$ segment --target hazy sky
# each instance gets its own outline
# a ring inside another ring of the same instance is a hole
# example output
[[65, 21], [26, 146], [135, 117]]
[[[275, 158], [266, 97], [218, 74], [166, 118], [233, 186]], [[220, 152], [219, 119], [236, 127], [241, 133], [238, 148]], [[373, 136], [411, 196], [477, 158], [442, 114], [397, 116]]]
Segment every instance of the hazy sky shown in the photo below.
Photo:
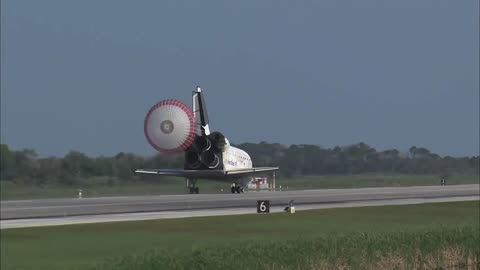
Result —
[[364, 142], [380, 150], [395, 148], [405, 152], [411, 145], [424, 146], [440, 155], [479, 155], [479, 0], [341, 1], [284, 1], [128, 1], [3, 0], [1, 9], [1, 141], [15, 149], [34, 148], [42, 155], [65, 155], [71, 148], [92, 155], [111, 155], [122, 151], [151, 155], [156, 151], [148, 145], [143, 133], [143, 120], [148, 109], [160, 99], [178, 98], [190, 103], [191, 92], [197, 84], [202, 86], [206, 92], [211, 128], [221, 131], [234, 143], [267, 141], [288, 144], [316, 144], [326, 147]]

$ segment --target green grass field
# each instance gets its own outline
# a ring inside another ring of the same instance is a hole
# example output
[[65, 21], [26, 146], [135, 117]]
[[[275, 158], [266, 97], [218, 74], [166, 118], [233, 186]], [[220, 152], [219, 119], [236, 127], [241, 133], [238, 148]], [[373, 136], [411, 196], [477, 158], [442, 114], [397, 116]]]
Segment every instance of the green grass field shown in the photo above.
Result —
[[[89, 197], [112, 196], [137, 195], [149, 195], [172, 194], [185, 194], [187, 191], [184, 179], [178, 178], [174, 179], [166, 177], [158, 178], [157, 182], [150, 181], [126, 182], [115, 183], [111, 185], [103, 183], [106, 181], [101, 180], [96, 183], [92, 179], [85, 184], [80, 184], [72, 186], [45, 186], [43, 187], [32, 185], [15, 184], [11, 182], [4, 181], [0, 181], [0, 192], [1, 200], [27, 199], [50, 198], [68, 198], [76, 197], [78, 193], [78, 189], [82, 189], [83, 197]], [[203, 181], [200, 183], [201, 193], [220, 193], [222, 188], [229, 188], [229, 184], [225, 183], [209, 181]]]
[[[303, 189], [343, 188], [385, 187], [406, 186], [417, 186], [440, 185], [440, 177], [437, 175], [417, 175], [395, 174], [359, 174], [357, 175], [333, 175], [311, 176], [302, 176], [291, 178], [293, 179], [282, 178], [277, 181], [277, 189], [281, 184], [283, 189], [287, 187], [294, 190]], [[451, 185], [479, 183], [480, 181], [479, 175], [452, 175], [447, 178], [447, 184]]]
[[[109, 184], [105, 179], [88, 179], [84, 183], [73, 186], [37, 186], [17, 184], [7, 181], [0, 181], [0, 200], [45, 198], [65, 198], [77, 196], [77, 190], [82, 188], [84, 197], [139, 195], [176, 194], [182, 194], [186, 193], [185, 181], [179, 178], [163, 177], [150, 177], [148, 181]], [[435, 175], [404, 175], [394, 174], [390, 175], [380, 174], [361, 174], [359, 175], [333, 175], [311, 176], [297, 176], [290, 178], [281, 178], [277, 179], [277, 190], [281, 186], [283, 190], [288, 190], [311, 189], [342, 188], [379, 187], [404, 186], [414, 186], [439, 185], [439, 177]], [[198, 183], [201, 193], [215, 193], [230, 192], [230, 183], [201, 180]], [[448, 179], [448, 185], [479, 183], [479, 175], [451, 175]]]
[[242, 245], [227, 245], [200, 249], [181, 255], [169, 252], [151, 251], [138, 256], [132, 255], [116, 258], [87, 269], [94, 270], [167, 269], [203, 269], [207, 270], [244, 269], [296, 269], [300, 270], [311, 269], [446, 269], [471, 269], [480, 267], [480, 250], [479, 246], [480, 238], [480, 231], [476, 228], [467, 226], [455, 229], [438, 228], [416, 232], [398, 233], [352, 233], [344, 235], [333, 235], [304, 239], [280, 241], [255, 241]]
[[[214, 269], [213, 263], [218, 262], [220, 252], [227, 252], [230, 260], [238, 258], [231, 266], [238, 269], [302, 269], [308, 266], [313, 269], [320, 263], [318, 253], [331, 251], [324, 261], [333, 265], [345, 263], [362, 263], [361, 257], [374, 258], [386, 250], [399, 251], [386, 255], [397, 256], [405, 253], [416, 258], [416, 251], [438, 258], [437, 250], [457, 250], [464, 255], [473, 252], [478, 258], [479, 222], [479, 201], [395, 206], [369, 207], [301, 211], [294, 215], [284, 213], [260, 215], [255, 214], [247, 215], [108, 223], [1, 230], [1, 269], [109, 269], [149, 269], [159, 269], [158, 265], [189, 268], [194, 264], [198, 264], [196, 269]], [[261, 255], [265, 249], [269, 251], [265, 259], [270, 263], [260, 266], [255, 258], [249, 265], [243, 255], [253, 258]], [[298, 251], [299, 260], [282, 259], [285, 253]], [[336, 263], [333, 258], [342, 258], [346, 256], [350, 258]], [[364, 251], [369, 251], [369, 256], [365, 257]], [[271, 264], [278, 259], [278, 265]]]

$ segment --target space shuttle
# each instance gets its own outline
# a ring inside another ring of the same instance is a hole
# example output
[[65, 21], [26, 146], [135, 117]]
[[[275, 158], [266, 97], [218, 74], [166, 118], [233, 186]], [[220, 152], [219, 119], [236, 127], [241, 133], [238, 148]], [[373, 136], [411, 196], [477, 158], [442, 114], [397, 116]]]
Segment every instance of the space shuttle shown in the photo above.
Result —
[[154, 105], [147, 113], [144, 122], [144, 131], [147, 141], [153, 148], [162, 153], [173, 153], [184, 152], [184, 169], [139, 169], [134, 172], [140, 174], [174, 176], [187, 179], [187, 185], [190, 193], [199, 193], [199, 189], [196, 184], [198, 179], [207, 179], [219, 181], [231, 182], [231, 193], [241, 193], [254, 174], [278, 171], [279, 167], [253, 167], [251, 158], [247, 152], [231, 145], [228, 139], [219, 130], [211, 133], [204, 95], [200, 87], [196, 87], [196, 91], [192, 91], [192, 110], [180, 100], [174, 99], [163, 100]]

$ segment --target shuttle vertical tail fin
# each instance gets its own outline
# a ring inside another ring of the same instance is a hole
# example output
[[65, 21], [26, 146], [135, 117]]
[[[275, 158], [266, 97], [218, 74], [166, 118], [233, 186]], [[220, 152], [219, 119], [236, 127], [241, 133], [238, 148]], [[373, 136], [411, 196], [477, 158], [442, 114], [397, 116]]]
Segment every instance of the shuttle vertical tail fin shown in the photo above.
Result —
[[200, 87], [197, 87], [195, 91], [193, 91], [193, 99], [192, 103], [194, 117], [196, 122], [197, 128], [196, 130], [198, 135], [209, 135], [210, 133], [208, 117], [205, 100]]

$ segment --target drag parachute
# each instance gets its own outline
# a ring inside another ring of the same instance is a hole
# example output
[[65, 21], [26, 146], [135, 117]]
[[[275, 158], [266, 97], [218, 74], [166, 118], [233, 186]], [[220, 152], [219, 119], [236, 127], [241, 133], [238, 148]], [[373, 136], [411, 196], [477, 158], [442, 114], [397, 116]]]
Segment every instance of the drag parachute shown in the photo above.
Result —
[[151, 146], [160, 152], [167, 153], [174, 153], [184, 151], [192, 145], [195, 140], [195, 136], [196, 126], [194, 117], [191, 109], [186, 104], [179, 100], [175, 99], [169, 99], [158, 102], [148, 112], [144, 121], [144, 132], [147, 140]]

